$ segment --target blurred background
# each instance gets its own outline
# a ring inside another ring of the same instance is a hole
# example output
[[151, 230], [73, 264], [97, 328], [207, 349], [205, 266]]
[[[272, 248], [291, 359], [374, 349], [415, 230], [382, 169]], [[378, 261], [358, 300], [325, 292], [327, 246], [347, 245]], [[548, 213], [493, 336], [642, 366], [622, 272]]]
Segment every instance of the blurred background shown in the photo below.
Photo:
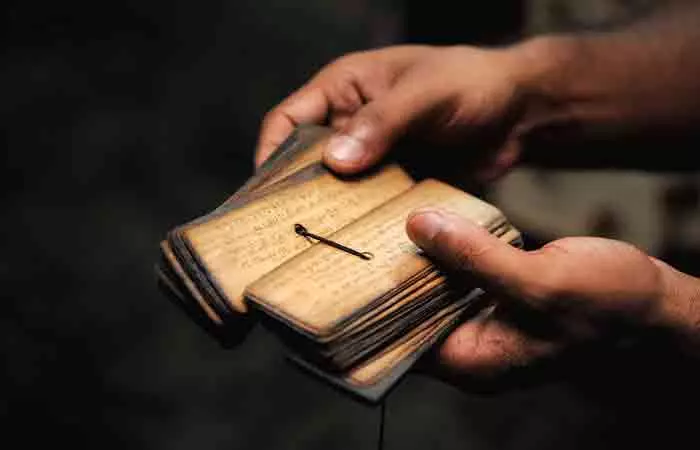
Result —
[[[219, 204], [252, 173], [252, 155], [261, 116], [327, 62], [347, 52], [401, 42], [497, 44], [546, 31], [606, 27], [648, 12], [659, 2], [637, 0], [495, 0], [488, 2], [392, 0], [275, 0], [198, 2], [145, 0], [64, 1], [6, 0], [2, 6], [0, 69], [0, 128], [4, 137], [0, 277], [2, 283], [0, 417], [4, 445], [28, 449], [48, 444], [85, 448], [377, 448], [380, 420], [379, 409], [353, 400], [302, 373], [284, 361], [272, 337], [259, 328], [238, 348], [223, 349], [158, 293], [152, 270], [158, 242], [169, 228], [204, 213]], [[459, 388], [420, 374], [409, 375], [391, 394], [386, 404], [384, 448], [544, 449], [687, 445], [696, 430], [697, 368], [668, 350], [635, 347], [569, 363], [504, 389], [490, 389], [466, 382]], [[566, 235], [595, 234], [628, 240], [697, 276], [700, 266], [699, 177], [695, 174], [652, 174], [637, 172], [575, 172], [531, 169], [517, 170], [487, 193], [536, 243]]]

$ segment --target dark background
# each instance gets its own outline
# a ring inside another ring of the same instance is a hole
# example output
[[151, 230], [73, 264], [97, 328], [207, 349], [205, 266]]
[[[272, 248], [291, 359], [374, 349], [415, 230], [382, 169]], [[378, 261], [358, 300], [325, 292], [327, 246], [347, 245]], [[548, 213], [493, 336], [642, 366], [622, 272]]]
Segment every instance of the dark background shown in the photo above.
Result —
[[[522, 33], [524, 6], [516, 1], [473, 2], [419, 1], [212, 1], [98, 1], [12, 1], [2, 3], [0, 70], [0, 129], [4, 138], [0, 278], [2, 285], [0, 416], [3, 445], [25, 448], [64, 444], [77, 448], [375, 448], [379, 430], [379, 409], [352, 400], [285, 363], [271, 336], [257, 328], [239, 348], [223, 350], [158, 293], [152, 270], [158, 242], [169, 228], [206, 212], [227, 197], [252, 173], [252, 154], [262, 114], [331, 59], [349, 51], [400, 41], [443, 43], [501, 43]], [[597, 354], [495, 390], [467, 382], [458, 388], [424, 375], [411, 375], [388, 397], [384, 448], [609, 448], [659, 445], [678, 446], [695, 433], [697, 413], [680, 407], [697, 405], [696, 371], [673, 352], [652, 346]], [[698, 267], [696, 257], [677, 250], [687, 271]]]

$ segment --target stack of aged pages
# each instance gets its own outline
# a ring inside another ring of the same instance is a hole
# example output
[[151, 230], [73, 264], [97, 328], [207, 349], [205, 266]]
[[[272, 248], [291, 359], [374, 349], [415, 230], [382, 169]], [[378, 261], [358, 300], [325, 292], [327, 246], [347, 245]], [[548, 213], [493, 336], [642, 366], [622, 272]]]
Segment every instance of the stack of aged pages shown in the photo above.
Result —
[[340, 177], [321, 164], [321, 152], [330, 131], [324, 127], [305, 126], [298, 128], [245, 185], [217, 209], [204, 216], [171, 230], [161, 245], [162, 259], [157, 269], [162, 285], [208, 330], [225, 344], [237, 339], [257, 318], [277, 334], [295, 361], [341, 387], [369, 400], [377, 400], [406, 372], [419, 356], [457, 323], [469, 305], [484, 292], [442, 271], [409, 240], [404, 229], [408, 213], [423, 206], [442, 207], [475, 221], [506, 242], [519, 243], [520, 235], [496, 208], [454, 187], [429, 179], [417, 183], [398, 165], [386, 164], [373, 171], [354, 177]]

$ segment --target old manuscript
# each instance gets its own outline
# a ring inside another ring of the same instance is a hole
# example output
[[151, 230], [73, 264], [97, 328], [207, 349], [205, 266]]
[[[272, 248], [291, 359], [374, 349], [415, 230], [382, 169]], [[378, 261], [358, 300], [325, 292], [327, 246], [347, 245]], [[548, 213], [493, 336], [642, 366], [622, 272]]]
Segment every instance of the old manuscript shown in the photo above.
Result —
[[[292, 359], [331, 382], [366, 399], [377, 400], [405, 373], [420, 355], [463, 318], [465, 312], [484, 292], [474, 286], [449, 276], [415, 246], [405, 233], [405, 221], [410, 212], [424, 206], [442, 207], [469, 218], [507, 242], [518, 243], [521, 236], [495, 207], [444, 183], [429, 179], [416, 183], [400, 166], [389, 163], [359, 177], [339, 177], [321, 165], [321, 151], [330, 130], [320, 127], [305, 126], [300, 128], [281, 146], [243, 187], [211, 213], [171, 230], [161, 245], [162, 258], [157, 270], [163, 287], [202, 325], [225, 345], [238, 340], [257, 318], [270, 328], [289, 350]], [[317, 236], [343, 245], [339, 248], [299, 232], [298, 224]], [[359, 253], [348, 253], [343, 246]]]

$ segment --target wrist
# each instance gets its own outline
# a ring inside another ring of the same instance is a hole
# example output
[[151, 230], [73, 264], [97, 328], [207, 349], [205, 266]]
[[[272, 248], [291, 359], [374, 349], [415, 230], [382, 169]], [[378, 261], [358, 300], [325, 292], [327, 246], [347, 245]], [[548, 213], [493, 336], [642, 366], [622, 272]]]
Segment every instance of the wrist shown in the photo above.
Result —
[[[582, 77], [582, 68], [594, 64], [591, 50], [583, 37], [571, 35], [548, 35], [529, 39], [508, 49], [510, 53], [511, 68], [518, 91], [519, 113], [514, 132], [518, 138], [529, 138], [533, 135], [545, 140], [558, 140], [567, 139], [565, 133], [581, 131], [578, 126], [584, 121], [586, 114], [583, 107], [596, 97], [592, 93], [582, 91], [582, 87], [577, 80]], [[580, 136], [573, 136], [574, 140]]]
[[554, 105], [565, 103], [568, 96], [569, 73], [573, 67], [581, 63], [576, 60], [584, 57], [581, 38], [574, 35], [542, 35], [525, 40], [507, 49], [511, 57], [511, 69], [516, 75], [516, 82], [523, 95], [535, 99]]
[[700, 279], [691, 276], [678, 271], [662, 261], [652, 258], [659, 271], [661, 284], [660, 293], [651, 325], [678, 340], [682, 347], [694, 354], [700, 355]]

